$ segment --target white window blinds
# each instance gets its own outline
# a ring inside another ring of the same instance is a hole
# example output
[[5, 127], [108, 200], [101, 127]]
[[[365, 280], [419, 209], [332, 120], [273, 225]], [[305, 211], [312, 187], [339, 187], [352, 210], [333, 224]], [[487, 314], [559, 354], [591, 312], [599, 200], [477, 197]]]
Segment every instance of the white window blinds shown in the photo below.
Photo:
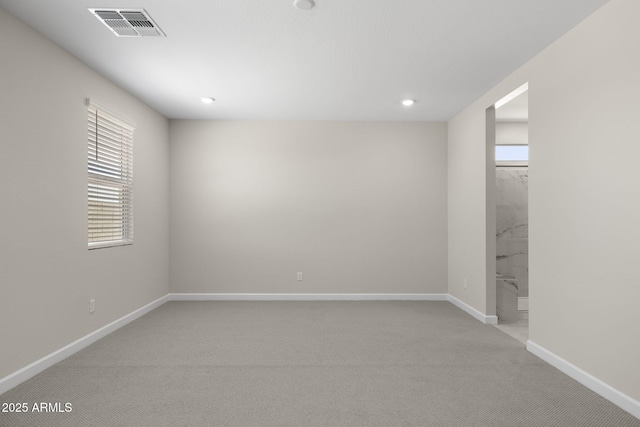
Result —
[[133, 137], [134, 127], [111, 114], [92, 102], [88, 100], [88, 249], [112, 246], [133, 244]]

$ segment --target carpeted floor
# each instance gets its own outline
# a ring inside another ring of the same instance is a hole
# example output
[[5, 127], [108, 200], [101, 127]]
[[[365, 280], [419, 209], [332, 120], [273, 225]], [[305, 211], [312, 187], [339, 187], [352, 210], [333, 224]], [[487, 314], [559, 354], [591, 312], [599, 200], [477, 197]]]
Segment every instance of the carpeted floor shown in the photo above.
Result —
[[403, 426], [613, 426], [640, 426], [640, 421], [527, 352], [522, 344], [493, 327], [483, 325], [447, 302], [170, 302], [1, 396], [0, 402], [46, 402], [71, 403], [72, 412], [59, 413], [0, 414], [0, 426], [172, 426]]

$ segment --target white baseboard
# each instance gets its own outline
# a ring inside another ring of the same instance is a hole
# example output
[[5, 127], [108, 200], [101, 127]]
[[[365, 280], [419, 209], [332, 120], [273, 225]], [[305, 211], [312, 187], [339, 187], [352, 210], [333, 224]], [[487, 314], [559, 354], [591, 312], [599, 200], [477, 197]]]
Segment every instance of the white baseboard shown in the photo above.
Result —
[[481, 322], [485, 324], [489, 324], [494, 325], [498, 323], [498, 319], [496, 315], [486, 315], [478, 310], [465, 303], [459, 299], [448, 293], [448, 301], [469, 314]]
[[169, 294], [169, 301], [342, 301], [390, 300], [411, 301], [448, 301], [448, 294], [377, 294], [369, 293], [345, 294], [341, 293], [299, 294], [273, 293], [173, 293]]
[[50, 354], [7, 376], [0, 380], [0, 394], [4, 393], [24, 382], [48, 368], [61, 361], [127, 324], [160, 306], [169, 300], [168, 295], [164, 296], [105, 326], [73, 342]]
[[572, 378], [601, 396], [628, 412], [635, 417], [640, 418], [640, 402], [618, 390], [553, 353], [541, 346], [529, 340], [527, 342], [527, 350]]

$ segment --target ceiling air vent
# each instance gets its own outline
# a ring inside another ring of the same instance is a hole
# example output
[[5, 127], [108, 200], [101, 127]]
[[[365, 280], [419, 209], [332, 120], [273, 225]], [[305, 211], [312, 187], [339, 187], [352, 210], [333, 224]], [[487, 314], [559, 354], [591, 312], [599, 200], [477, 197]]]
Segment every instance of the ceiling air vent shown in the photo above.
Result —
[[90, 9], [88, 10], [103, 23], [118, 37], [136, 37], [159, 36], [166, 37], [162, 31], [155, 23], [144, 9], [97, 9]]

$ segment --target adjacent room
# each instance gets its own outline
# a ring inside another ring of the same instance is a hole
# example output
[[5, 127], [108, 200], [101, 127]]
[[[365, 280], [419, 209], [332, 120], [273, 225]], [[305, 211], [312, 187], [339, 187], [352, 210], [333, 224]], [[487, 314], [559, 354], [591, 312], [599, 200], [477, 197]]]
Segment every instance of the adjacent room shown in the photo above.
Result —
[[640, 279], [634, 267], [640, 255], [640, 180], [634, 170], [640, 154], [640, 25], [640, 2], [633, 0], [478, 1], [474, 0], [341, 1], [333, 0], [165, 0], [81, 2], [74, 0], [0, 0], [0, 426], [574, 426], [640, 426]]

